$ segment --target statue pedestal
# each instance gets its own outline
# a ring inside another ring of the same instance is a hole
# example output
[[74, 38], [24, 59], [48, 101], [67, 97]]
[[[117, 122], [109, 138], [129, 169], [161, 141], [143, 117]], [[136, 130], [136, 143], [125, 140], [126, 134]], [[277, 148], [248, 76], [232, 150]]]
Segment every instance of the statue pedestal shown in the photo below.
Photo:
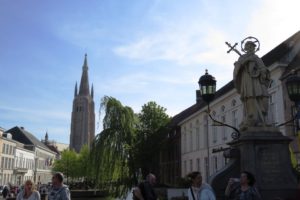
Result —
[[[239, 152], [239, 155], [232, 156], [232, 162], [225, 168], [218, 173], [211, 179], [211, 183], [216, 192], [218, 197], [222, 197], [224, 193], [229, 177], [239, 177], [241, 171], [248, 171], [254, 174], [256, 179], [256, 186], [259, 190], [264, 200], [272, 200], [276, 197], [286, 198], [289, 197], [293, 197], [297, 187], [297, 181], [296, 176], [292, 169], [290, 157], [289, 146], [291, 139], [285, 136], [275, 128], [266, 128], [252, 127], [254, 128], [249, 128], [245, 131], [241, 132], [241, 137], [237, 140], [228, 143], [231, 147]], [[220, 183], [225, 184], [223, 187]]]

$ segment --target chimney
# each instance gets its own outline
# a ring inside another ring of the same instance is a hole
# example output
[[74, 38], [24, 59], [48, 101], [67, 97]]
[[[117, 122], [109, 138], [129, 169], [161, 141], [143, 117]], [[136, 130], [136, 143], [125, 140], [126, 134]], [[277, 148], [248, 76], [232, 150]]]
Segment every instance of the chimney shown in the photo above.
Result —
[[200, 103], [202, 98], [201, 99], [201, 94], [200, 90], [196, 90], [196, 103]]

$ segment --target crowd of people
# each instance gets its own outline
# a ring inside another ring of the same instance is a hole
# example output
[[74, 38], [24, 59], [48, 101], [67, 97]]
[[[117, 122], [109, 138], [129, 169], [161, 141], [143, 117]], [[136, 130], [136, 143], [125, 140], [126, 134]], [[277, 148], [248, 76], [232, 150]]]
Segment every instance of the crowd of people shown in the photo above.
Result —
[[[70, 192], [69, 189], [63, 182], [64, 177], [62, 173], [58, 172], [52, 176], [52, 184], [48, 192], [48, 200], [71, 200]], [[26, 180], [24, 184], [24, 187], [17, 192], [16, 193], [16, 200], [39, 200], [42, 198], [41, 197], [40, 193], [44, 191], [38, 191], [35, 186], [32, 180]], [[5, 186], [2, 191], [3, 198], [5, 199], [9, 196], [10, 192], [9, 187]]]
[[[243, 171], [239, 178], [230, 178], [227, 185], [224, 195], [226, 200], [262, 200], [260, 194], [255, 186], [255, 178], [253, 174], [247, 171]], [[190, 183], [190, 187], [188, 188], [187, 197], [188, 200], [216, 200], [215, 193], [213, 189], [208, 183], [204, 183], [202, 177], [201, 172], [195, 171], [188, 174], [187, 177]], [[156, 183], [156, 179], [155, 175], [150, 173], [143, 182], [139, 183], [137, 187], [133, 189], [133, 200], [158, 200], [157, 195], [154, 189], [155, 183]]]
[[[258, 190], [255, 186], [255, 178], [253, 174], [247, 171], [243, 171], [238, 178], [230, 178], [227, 185], [224, 195], [225, 195], [226, 200], [262, 200], [261, 196]], [[188, 200], [216, 200], [215, 192], [209, 184], [203, 182], [202, 176], [200, 172], [195, 171], [188, 174], [187, 177], [189, 179], [190, 185], [187, 192]], [[158, 196], [155, 191], [154, 187], [156, 183], [156, 176], [150, 172], [146, 177], [145, 181], [140, 182], [137, 187], [133, 189], [133, 200], [157, 200]], [[63, 182], [64, 177], [62, 173], [58, 172], [53, 174], [52, 180], [52, 184], [48, 192], [48, 200], [71, 200], [70, 193], [69, 189]], [[23, 188], [18, 191], [16, 196], [16, 200], [41, 200], [41, 192], [36, 189], [34, 184], [32, 180], [26, 180], [24, 184]], [[9, 195], [10, 192], [8, 187], [6, 185], [2, 191], [3, 198], [6, 199]]]

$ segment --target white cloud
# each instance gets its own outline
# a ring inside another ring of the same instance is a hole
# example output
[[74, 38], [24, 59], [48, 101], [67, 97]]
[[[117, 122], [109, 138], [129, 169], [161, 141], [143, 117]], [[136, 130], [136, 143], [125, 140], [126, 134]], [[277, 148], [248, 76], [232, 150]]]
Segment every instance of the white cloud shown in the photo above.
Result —
[[259, 39], [261, 44], [261, 54], [265, 54], [285, 40], [293, 34], [300, 30], [300, 23], [299, 25], [300, 14], [299, 9], [300, 5], [300, 1], [296, 0], [288, 0], [284, 1], [278, 0], [264, 0], [257, 8], [252, 14], [246, 33], [249, 35], [251, 34]]
[[168, 25], [158, 32], [149, 34], [137, 39], [131, 43], [116, 47], [114, 51], [117, 55], [125, 57], [129, 59], [142, 60], [146, 62], [156, 60], [162, 60], [174, 62], [181, 65], [192, 65], [206, 63], [210, 64], [227, 63], [229, 60], [224, 51], [225, 46], [224, 42], [227, 37], [225, 33], [217, 28], [204, 24], [206, 23], [199, 24], [191, 21], [189, 25], [183, 24], [178, 24]]

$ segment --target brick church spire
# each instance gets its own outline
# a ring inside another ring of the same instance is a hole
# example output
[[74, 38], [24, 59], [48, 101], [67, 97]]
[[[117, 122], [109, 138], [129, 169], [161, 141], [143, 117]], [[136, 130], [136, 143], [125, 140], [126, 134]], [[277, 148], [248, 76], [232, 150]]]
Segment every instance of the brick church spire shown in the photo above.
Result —
[[80, 81], [79, 95], [87, 95], [91, 94], [89, 92], [89, 87], [88, 72], [87, 55], [86, 53], [85, 55], [84, 63], [82, 69], [81, 83]]
[[82, 68], [82, 72], [80, 84], [79, 89], [79, 93], [77, 93], [77, 82], [75, 88], [72, 113], [71, 122], [70, 149], [74, 149], [76, 152], [80, 152], [82, 146], [86, 144], [90, 146], [95, 136], [95, 118], [94, 103], [93, 98], [94, 92], [93, 85], [90, 92], [88, 76], [88, 71], [87, 56], [85, 53], [84, 63]]

